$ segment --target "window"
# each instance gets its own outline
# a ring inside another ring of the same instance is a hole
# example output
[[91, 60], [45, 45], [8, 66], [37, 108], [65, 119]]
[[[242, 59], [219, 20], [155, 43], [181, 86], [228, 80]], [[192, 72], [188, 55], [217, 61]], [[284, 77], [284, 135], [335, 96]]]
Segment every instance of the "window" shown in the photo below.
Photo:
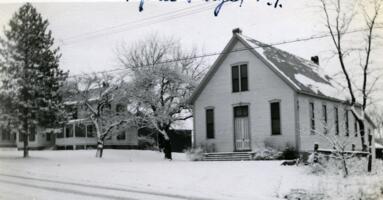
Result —
[[51, 141], [51, 134], [54, 134], [51, 132], [47, 132], [46, 135], [46, 139], [47, 141]]
[[123, 131], [119, 132], [119, 134], [117, 136], [117, 140], [125, 140], [126, 138], [126, 132], [124, 131]]
[[323, 128], [324, 134], [327, 134], [328, 133], [327, 126], [328, 119], [327, 116], [327, 107], [326, 105], [322, 105], [322, 114]]
[[85, 127], [85, 125], [83, 124], [76, 124], [75, 127], [75, 137], [85, 137], [86, 132]]
[[64, 129], [60, 129], [62, 130], [58, 133], [57, 134], [57, 138], [63, 138], [64, 136]]
[[248, 115], [248, 106], [238, 106], [234, 108], [234, 117], [247, 117]]
[[358, 135], [358, 122], [356, 117], [354, 117], [354, 132], [356, 138]]
[[356, 147], [355, 144], [352, 144], [352, 151], [355, 151], [356, 148], [354, 147]]
[[111, 111], [112, 106], [111, 105], [110, 103], [107, 103], [102, 106], [102, 111]]
[[280, 102], [272, 102], [271, 104], [270, 102], [271, 116], [271, 134], [274, 135], [279, 135], [281, 134], [280, 117]]
[[334, 107], [334, 120], [335, 130], [335, 134], [338, 135], [339, 133], [339, 119], [338, 108], [336, 107]]
[[349, 114], [347, 109], [345, 109], [345, 135], [348, 136], [349, 136], [349, 118], [348, 114]]
[[244, 64], [240, 65], [232, 66], [232, 90], [233, 92], [248, 91], [248, 73], [247, 64]]
[[117, 104], [116, 107], [116, 112], [119, 113], [127, 111], [126, 110], [126, 106], [122, 104]]
[[10, 140], [10, 133], [9, 129], [3, 128], [1, 128], [1, 132], [2, 140]]
[[206, 130], [207, 138], [210, 139], [214, 138], [214, 109], [206, 109]]
[[94, 135], [95, 131], [95, 128], [93, 124], [89, 124], [91, 125], [87, 125], [86, 135], [89, 139], [90, 138], [94, 137], [95, 133]]
[[35, 141], [36, 133], [36, 126], [35, 128], [34, 126], [30, 128], [29, 142], [30, 141]]
[[73, 137], [73, 125], [70, 124], [66, 126], [65, 130], [66, 138]]
[[23, 142], [24, 141], [24, 137], [23, 139], [24, 135], [25, 134], [19, 133], [19, 142]]
[[65, 109], [69, 119], [77, 119], [78, 117], [78, 112], [77, 105], [69, 105], [65, 106]]
[[310, 124], [311, 134], [314, 134], [315, 132], [315, 110], [314, 103], [312, 102], [309, 103], [310, 115]]

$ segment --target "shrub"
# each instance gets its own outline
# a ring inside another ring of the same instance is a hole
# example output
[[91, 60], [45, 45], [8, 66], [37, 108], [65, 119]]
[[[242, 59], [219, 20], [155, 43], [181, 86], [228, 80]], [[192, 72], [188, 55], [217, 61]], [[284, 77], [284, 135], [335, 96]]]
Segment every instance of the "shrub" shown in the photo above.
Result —
[[254, 158], [252, 159], [257, 160], [275, 160], [281, 157], [282, 154], [283, 153], [273, 148], [267, 147], [262, 149], [257, 149], [255, 152]]
[[289, 145], [288, 144], [284, 150], [283, 150], [280, 158], [278, 159], [291, 160], [299, 158], [299, 152], [293, 147]]
[[200, 147], [196, 147], [198, 148], [191, 148], [186, 150], [185, 153], [188, 159], [192, 161], [198, 161], [202, 160], [204, 151], [205, 150]]
[[156, 142], [153, 138], [145, 136], [139, 136], [138, 139], [138, 147], [139, 149], [148, 150], [152, 150], [156, 149]]

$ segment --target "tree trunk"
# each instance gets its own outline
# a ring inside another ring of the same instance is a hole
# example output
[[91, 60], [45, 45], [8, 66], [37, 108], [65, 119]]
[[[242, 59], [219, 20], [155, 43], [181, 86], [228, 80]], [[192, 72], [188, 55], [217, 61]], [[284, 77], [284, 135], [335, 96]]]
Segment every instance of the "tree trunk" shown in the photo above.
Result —
[[364, 135], [365, 137], [365, 128], [364, 121], [362, 120], [358, 120], [359, 127], [360, 137], [361, 137], [362, 151], [367, 151], [367, 147], [366, 145]]
[[28, 136], [28, 124], [27, 120], [24, 120], [23, 130], [24, 128], [23, 137], [23, 156], [24, 158], [29, 157]]
[[28, 133], [24, 132], [23, 135], [23, 156], [24, 158], [29, 157], [29, 153], [28, 140]]
[[98, 158], [102, 158], [104, 145], [104, 138], [99, 138], [101, 139], [98, 139], [97, 145], [97, 149], [96, 156]]
[[164, 149], [165, 159], [166, 159], [172, 160], [172, 152], [170, 139], [168, 138], [169, 139], [165, 139], [164, 142]]
[[370, 172], [372, 171], [372, 137], [371, 132], [368, 132], [368, 145], [366, 145], [365, 138], [365, 125], [363, 120], [358, 120], [360, 131], [361, 140], [362, 144], [362, 151], [367, 152], [368, 152], [367, 159], [368, 160], [367, 167], [367, 171]]
[[342, 153], [342, 162], [344, 170], [344, 177], [347, 177], [348, 175], [348, 170], [346, 160], [344, 156], [344, 151], [340, 153]]
[[164, 125], [160, 132], [162, 133], [163, 139], [163, 144], [162, 144], [165, 157], [165, 159], [173, 160], [172, 159], [172, 155], [171, 142], [168, 133], [169, 133], [170, 125]]
[[369, 151], [368, 158], [368, 172], [371, 172], [372, 170], [372, 136], [370, 132], [369, 131], [368, 138], [368, 153]]

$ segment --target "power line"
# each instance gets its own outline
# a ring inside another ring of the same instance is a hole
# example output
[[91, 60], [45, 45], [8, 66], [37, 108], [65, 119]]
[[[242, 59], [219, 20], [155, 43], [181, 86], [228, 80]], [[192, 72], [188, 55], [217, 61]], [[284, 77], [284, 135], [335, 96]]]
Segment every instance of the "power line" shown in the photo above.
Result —
[[[64, 40], [62, 45], [65, 46], [80, 42], [82, 42], [87, 39], [101, 37], [105, 35], [110, 35], [119, 33], [133, 30], [138, 28], [142, 28], [146, 26], [177, 19], [181, 17], [187, 16], [203, 12], [215, 7], [217, 5], [201, 6], [202, 4], [196, 6], [180, 9], [172, 12], [164, 13], [154, 16], [149, 17], [139, 20], [132, 21], [130, 22], [108, 27], [84, 34], [80, 34], [63, 39]], [[118, 28], [125, 28], [119, 31]], [[69, 42], [65, 42], [65, 40], [69, 40]], [[116, 31], [110, 31], [116, 29]]]
[[[254, 47], [237, 49], [229, 51], [223, 52], [217, 52], [205, 54], [200, 55], [186, 58], [169, 60], [153, 64], [151, 64], [140, 66], [142, 67], [146, 67], [154, 65], [165, 64], [175, 62], [201, 58], [214, 56], [221, 55], [248, 50], [266, 47], [279, 46], [277, 45], [289, 44], [299, 42], [310, 41], [310, 40], [326, 38], [332, 36], [329, 34], [324, 34], [322, 35], [313, 35], [309, 37], [304, 38], [300, 38], [292, 40], [285, 41], [273, 43], [271, 44], [266, 44]], [[122, 71], [129, 70], [126, 68], [116, 68], [114, 69], [95, 72], [93, 72], [97, 74], [100, 73], [109, 73], [118, 71]], [[349, 34], [366, 31], [368, 29], [358, 29], [351, 31], [343, 33], [345, 34]], [[87, 74], [77, 74], [79, 75], [74, 75], [67, 77], [69, 78], [80, 77], [85, 75]], [[379, 29], [383, 28], [383, 27], [377, 27], [377, 29]]]
[[152, 16], [137, 20], [133, 20], [128, 22], [125, 22], [120, 24], [102, 28], [95, 31], [93, 31], [81, 34], [70, 36], [62, 40], [71, 40], [91, 34], [95, 34], [96, 33], [105, 31], [109, 31], [112, 29], [114, 29], [132, 24], [142, 21], [146, 21], [151, 19], [161, 17], [167, 15], [176, 13], [181, 12], [185, 10], [189, 10], [196, 7], [200, 7], [203, 5], [207, 5], [205, 4], [200, 4], [181, 9], [171, 12], [163, 13], [156, 15]]

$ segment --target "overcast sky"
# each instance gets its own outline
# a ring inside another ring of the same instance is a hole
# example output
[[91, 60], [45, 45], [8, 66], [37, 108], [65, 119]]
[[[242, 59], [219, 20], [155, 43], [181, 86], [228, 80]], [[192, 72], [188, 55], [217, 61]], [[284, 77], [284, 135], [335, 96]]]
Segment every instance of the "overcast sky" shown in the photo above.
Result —
[[[172, 36], [180, 39], [185, 48], [197, 47], [203, 50], [201, 54], [221, 51], [230, 39], [233, 28], [240, 27], [245, 35], [266, 43], [273, 43], [324, 34], [324, 23], [322, 13], [311, 3], [316, 1], [294, 0], [278, 0], [282, 7], [267, 6], [267, 2], [276, 2], [272, 0], [244, 0], [242, 7], [239, 7], [239, 2], [224, 5], [218, 17], [214, 17], [213, 12], [218, 2], [206, 2], [202, 0], [192, 0], [191, 4], [184, 0], [180, 0], [176, 3], [172, 2], [160, 2], [156, 0], [145, 0], [144, 11], [138, 12], [138, 1], [128, 1], [117, 1], [89, 2], [74, 1], [68, 2], [45, 2], [33, 1], [35, 6], [50, 23], [49, 28], [52, 30], [57, 43], [61, 48], [62, 57], [61, 64], [64, 69], [70, 70], [70, 74], [75, 74], [112, 69], [119, 67], [115, 57], [115, 47], [123, 42], [130, 44], [147, 36], [154, 33], [164, 36]], [[319, 55], [322, 67], [332, 75], [340, 70], [337, 59], [327, 60], [331, 55], [330, 51], [333, 47], [329, 38], [306, 41], [277, 46], [277, 47], [308, 59], [314, 55]], [[5, 27], [13, 13], [22, 5], [20, 1], [16, 3], [8, 1], [0, 0], [0, 26]], [[382, 53], [374, 58], [373, 65], [377, 68], [383, 68], [383, 62]], [[350, 43], [358, 43], [360, 34], [352, 34]], [[357, 20], [353, 28], [359, 28], [361, 20]], [[382, 82], [377, 86], [382, 89], [379, 96], [383, 97], [383, 92]], [[383, 52], [382, 48], [376, 50]]]

